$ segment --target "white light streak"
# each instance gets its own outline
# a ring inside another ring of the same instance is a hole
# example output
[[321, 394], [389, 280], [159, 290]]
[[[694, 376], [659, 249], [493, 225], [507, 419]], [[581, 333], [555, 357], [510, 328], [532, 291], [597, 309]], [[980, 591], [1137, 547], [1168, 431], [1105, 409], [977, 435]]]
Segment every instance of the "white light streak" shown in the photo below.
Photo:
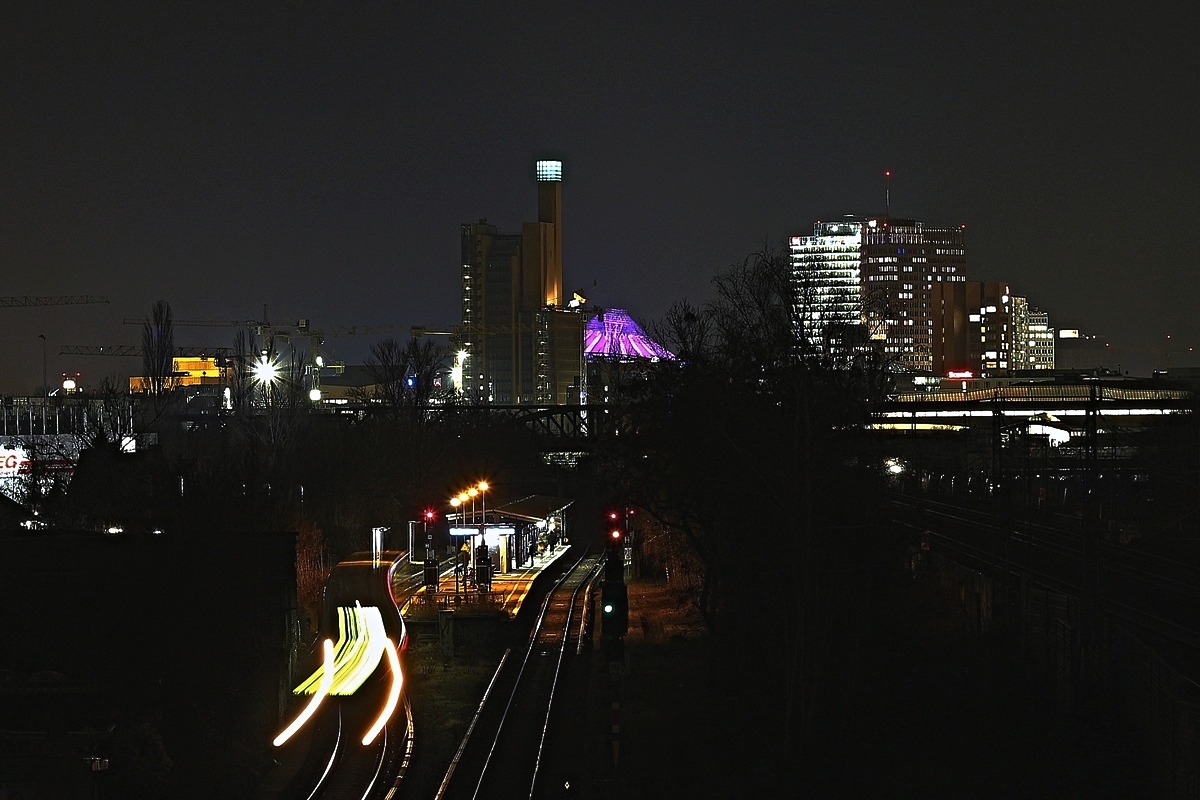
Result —
[[387, 700], [375, 722], [365, 735], [362, 741], [364, 747], [372, 743], [394, 713], [400, 698], [403, 679], [397, 648], [390, 638], [385, 638], [385, 647], [392, 675], [392, 681]]
[[328, 694], [333, 681], [333, 664], [334, 660], [333, 643], [332, 639], [325, 639], [323, 644], [324, 668], [320, 685], [307, 705], [291, 724], [273, 740], [274, 746], [279, 747], [291, 738], [313, 715], [324, 698]]

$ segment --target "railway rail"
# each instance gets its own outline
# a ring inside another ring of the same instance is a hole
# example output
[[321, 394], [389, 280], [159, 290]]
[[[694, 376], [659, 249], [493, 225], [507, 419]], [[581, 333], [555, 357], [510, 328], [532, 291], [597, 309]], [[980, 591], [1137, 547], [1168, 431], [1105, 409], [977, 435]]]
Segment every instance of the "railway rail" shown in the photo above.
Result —
[[573, 656], [580, 653], [590, 632], [590, 600], [592, 587], [603, 569], [603, 555], [587, 551], [549, 590], [532, 627], [527, 646], [518, 658], [506, 652], [435, 795], [436, 800], [458, 800], [462, 798], [534, 798], [546, 795], [544, 753], [562, 677]]
[[[1096, 533], [1090, 542], [1082, 527], [1054, 526], [933, 501], [896, 496], [892, 502], [898, 520], [969, 566], [1017, 581], [1027, 578], [1054, 590], [1080, 597], [1094, 596], [1101, 610], [1139, 628], [1195, 649], [1200, 647], [1200, 566], [1195, 559], [1174, 557], [1102, 540]], [[1096, 550], [1090, 566], [1084, 558], [1090, 547]]]

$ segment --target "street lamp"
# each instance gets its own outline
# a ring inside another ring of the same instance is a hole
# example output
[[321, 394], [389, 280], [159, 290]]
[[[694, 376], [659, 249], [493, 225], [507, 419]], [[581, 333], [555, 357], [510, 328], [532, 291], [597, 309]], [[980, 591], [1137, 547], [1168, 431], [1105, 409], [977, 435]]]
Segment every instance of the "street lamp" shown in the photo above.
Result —
[[251, 367], [251, 373], [256, 382], [260, 383], [264, 406], [268, 404], [270, 389], [279, 377], [279, 367], [273, 358], [269, 357], [264, 351]]
[[489, 484], [485, 481], [481, 481], [477, 487], [479, 491], [481, 499], [483, 524], [487, 525], [486, 514], [486, 502], [485, 493], [489, 488]]

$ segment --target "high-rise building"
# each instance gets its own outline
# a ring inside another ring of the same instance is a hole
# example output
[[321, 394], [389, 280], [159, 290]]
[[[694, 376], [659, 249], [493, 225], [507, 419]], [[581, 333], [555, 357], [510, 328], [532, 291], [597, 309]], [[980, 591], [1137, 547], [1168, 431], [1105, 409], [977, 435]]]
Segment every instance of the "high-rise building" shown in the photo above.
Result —
[[872, 338], [883, 342], [885, 357], [915, 372], [930, 373], [934, 371], [933, 356], [934, 327], [930, 294], [936, 286], [943, 283], [960, 283], [966, 281], [964, 232], [962, 227], [930, 226], [916, 220], [885, 217], [870, 218], [864, 227], [862, 289], [865, 319]]
[[982, 282], [942, 281], [934, 283], [930, 293], [931, 318], [933, 334], [931, 352], [932, 371], [938, 375], [950, 377], [993, 377], [1007, 375], [1011, 369], [1012, 301], [1008, 285], [1000, 282]]
[[862, 244], [865, 218], [847, 217], [837, 222], [816, 222], [812, 236], [790, 236], [790, 259], [793, 293], [793, 317], [800, 340], [822, 352], [829, 352], [845, 326], [861, 327], [864, 323], [861, 288]]
[[562, 161], [537, 161], [538, 220], [524, 223], [521, 234], [504, 233], [485, 221], [461, 225], [462, 341], [466, 356], [463, 372], [463, 389], [469, 399], [482, 403], [510, 404], [578, 402], [585, 374], [583, 363], [583, 313], [564, 305], [562, 239]]
[[1036, 370], [1051, 371], [1055, 369], [1055, 330], [1049, 325], [1049, 314], [1029, 305], [1027, 298], [1016, 296], [1012, 297], [1012, 325], [1013, 329], [1010, 368], [1015, 371]]
[[796, 298], [796, 331], [806, 341], [821, 348], [835, 330], [847, 331], [846, 325], [857, 325], [883, 352], [885, 359], [915, 372], [932, 373], [934, 331], [930, 297], [935, 284], [965, 282], [965, 251], [963, 227], [935, 227], [916, 220], [885, 217], [845, 217], [840, 222], [817, 223], [813, 236], [791, 238], [791, 265]]

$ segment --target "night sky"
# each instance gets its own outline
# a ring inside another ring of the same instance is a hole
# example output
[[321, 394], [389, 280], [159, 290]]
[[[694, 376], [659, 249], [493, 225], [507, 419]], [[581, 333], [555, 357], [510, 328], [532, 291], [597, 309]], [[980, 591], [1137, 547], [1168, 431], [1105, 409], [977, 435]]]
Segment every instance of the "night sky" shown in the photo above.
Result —
[[[1052, 324], [1110, 336], [1128, 369], [1145, 373], [1164, 363], [1166, 335], [1172, 334], [1171, 367], [1187, 363], [1186, 346], [1200, 343], [1194, 306], [1200, 291], [1200, 239], [1189, 233], [1200, 195], [1197, 66], [1191, 4], [875, 3], [146, 3], [17, 3], [0, 10], [0, 295], [106, 295], [109, 305], [0, 309], [0, 393], [32, 393], [41, 380], [41, 333], [46, 335], [50, 378], [79, 369], [87, 383], [140, 368], [140, 360], [59, 356], [62, 345], [140, 344], [140, 329], [121, 320], [147, 316], [155, 299], [167, 299], [180, 320], [268, 319], [281, 324], [307, 317], [317, 329], [388, 325], [402, 342], [412, 325], [445, 326], [459, 321], [459, 224], [484, 217], [513, 233], [537, 215], [532, 163], [541, 156], [564, 159], [565, 283], [599, 305], [626, 308], [642, 322], [659, 317], [675, 300], [708, 301], [712, 276], [765, 244], [810, 231], [815, 219], [884, 211], [883, 170], [892, 169], [891, 212], [934, 224], [967, 224], [969, 279], [1004, 280], [1051, 314]], [[229, 346], [234, 328], [179, 328], [179, 345]], [[345, 336], [327, 340], [330, 356], [360, 363], [373, 337]]]

